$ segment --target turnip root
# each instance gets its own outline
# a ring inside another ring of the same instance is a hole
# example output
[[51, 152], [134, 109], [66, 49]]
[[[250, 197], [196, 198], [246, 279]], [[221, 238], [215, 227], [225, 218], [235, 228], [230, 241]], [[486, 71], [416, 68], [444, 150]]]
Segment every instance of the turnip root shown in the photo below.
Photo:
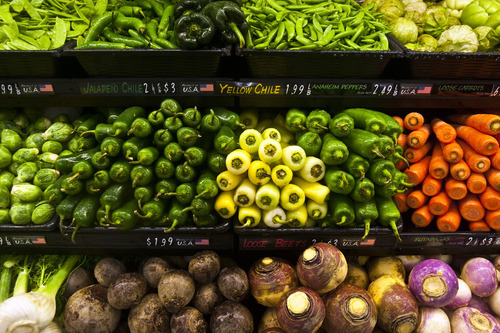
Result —
[[147, 291], [147, 282], [143, 276], [137, 272], [128, 272], [120, 275], [111, 283], [108, 289], [108, 301], [110, 305], [117, 309], [128, 309], [138, 304]]
[[158, 286], [158, 294], [162, 303], [170, 313], [175, 313], [188, 304], [195, 294], [195, 282], [191, 275], [187, 271], [180, 269], [172, 269], [167, 271], [160, 280]]
[[207, 315], [211, 314], [215, 307], [224, 301], [224, 297], [218, 288], [215, 282], [213, 282], [197, 287], [195, 294], [192, 301], [194, 307], [198, 309], [202, 314]]
[[356, 285], [366, 290], [368, 287], [370, 281], [367, 273], [365, 269], [360, 265], [356, 263], [352, 262], [353, 263], [348, 263], [348, 269], [346, 277], [343, 283], [352, 284], [352, 285]]
[[393, 256], [386, 256], [384, 257], [371, 257], [366, 265], [368, 274], [370, 281], [374, 281], [380, 277], [384, 275], [393, 275], [399, 278], [404, 282], [406, 277], [406, 273], [405, 268], [401, 259], [397, 257]]
[[123, 262], [117, 259], [111, 257], [107, 257], [102, 259], [95, 265], [94, 270], [94, 275], [98, 283], [108, 288], [112, 281], [116, 279], [117, 276], [126, 272], [126, 268]]
[[99, 284], [95, 284], [79, 290], [72, 295], [67, 301], [64, 308], [63, 321], [65, 330], [69, 333], [112, 333], [118, 325], [120, 320], [121, 310], [113, 308], [107, 301], [107, 288]]
[[266, 329], [269, 328], [280, 327], [279, 322], [277, 316], [277, 312], [275, 307], [267, 307], [260, 319], [258, 326], [258, 332], [260, 333]]
[[235, 302], [239, 302], [243, 300], [248, 296], [250, 288], [247, 274], [244, 270], [237, 266], [230, 266], [232, 267], [227, 267], [221, 270], [217, 278], [217, 285], [220, 291], [227, 299]]
[[448, 316], [445, 311], [440, 308], [435, 307], [421, 306], [419, 309], [419, 319], [416, 330], [416, 333], [451, 333], [451, 325]]
[[158, 257], [149, 257], [144, 263], [141, 268], [141, 272], [150, 287], [157, 288], [159, 281], [164, 274], [171, 268], [168, 262], [162, 258]]
[[221, 268], [221, 261], [219, 255], [213, 251], [207, 250], [203, 251], [197, 252], [189, 262], [188, 267], [188, 272], [192, 275], [194, 280], [202, 284], [205, 284], [214, 281], [218, 274]]
[[130, 333], [149, 333], [153, 332], [158, 333], [170, 333], [170, 315], [167, 310], [163, 306], [157, 293], [151, 293], [145, 295], [141, 300], [139, 304], [131, 308], [128, 315], [128, 326], [130, 330]]
[[170, 326], [172, 333], [204, 333], [208, 332], [208, 325], [202, 313], [198, 310], [196, 308], [187, 306], [183, 308], [171, 316]]
[[254, 330], [253, 318], [252, 314], [248, 308], [242, 304], [234, 301], [226, 300], [215, 308], [210, 318], [210, 333], [252, 333]]
[[65, 297], [68, 298], [76, 291], [88, 286], [96, 283], [96, 280], [92, 272], [82, 267], [79, 267], [73, 271], [69, 276], [66, 283], [64, 294]]

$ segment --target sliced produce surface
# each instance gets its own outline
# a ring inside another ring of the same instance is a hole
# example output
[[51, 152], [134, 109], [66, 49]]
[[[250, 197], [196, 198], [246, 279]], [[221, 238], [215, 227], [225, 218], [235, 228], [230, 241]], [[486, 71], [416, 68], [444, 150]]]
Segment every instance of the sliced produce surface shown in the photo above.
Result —
[[498, 46], [500, 42], [500, 34], [498, 17], [500, 13], [500, 7], [497, 1], [469, 0], [462, 1], [446, 0], [437, 2], [419, 1], [384, 0], [368, 0], [363, 2], [362, 6], [375, 6], [377, 12], [382, 13], [384, 18], [388, 23], [388, 27], [396, 38], [409, 49], [417, 51], [444, 52], [498, 52]]
[[467, 113], [459, 113], [440, 118], [425, 119], [419, 112], [413, 112], [406, 115], [402, 122], [406, 131], [399, 137], [404, 148], [404, 156], [411, 163], [409, 168], [403, 165], [398, 166], [408, 177], [408, 182], [416, 185], [404, 193], [399, 193], [395, 198], [401, 212], [410, 211], [412, 222], [417, 226], [423, 228], [433, 224], [442, 232], [453, 232], [459, 229], [474, 231], [499, 231], [499, 218], [500, 188], [498, 182], [500, 171], [498, 134], [500, 130], [500, 116], [496, 114], [482, 113], [471, 114]]
[[499, 291], [497, 278], [500, 256], [448, 255], [346, 256], [333, 245], [319, 242], [296, 254], [270, 255], [263, 253], [258, 258], [243, 262], [233, 257], [210, 250], [199, 251], [187, 256], [171, 255], [24, 255], [0, 255], [0, 328], [6, 332], [22, 329], [44, 332], [153, 332], [326, 332], [331, 333], [408, 332], [499, 332]]

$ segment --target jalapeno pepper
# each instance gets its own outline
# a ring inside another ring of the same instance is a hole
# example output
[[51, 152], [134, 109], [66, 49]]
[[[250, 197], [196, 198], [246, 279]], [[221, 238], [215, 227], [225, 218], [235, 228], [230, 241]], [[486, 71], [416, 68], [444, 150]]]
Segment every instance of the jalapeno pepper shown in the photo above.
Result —
[[168, 144], [172, 142], [173, 138], [173, 136], [168, 129], [159, 129], [154, 133], [153, 138], [153, 142], [156, 147], [160, 149], [165, 148]]
[[118, 160], [112, 164], [109, 170], [109, 174], [112, 181], [118, 183], [123, 183], [127, 182], [131, 179], [130, 176], [132, 168], [132, 166], [128, 161], [124, 159], [119, 159], [121, 160]]
[[169, 232], [179, 226], [183, 226], [187, 223], [188, 219], [188, 212], [184, 210], [185, 206], [179, 202], [174, 199], [174, 200], [170, 208], [168, 213], [167, 218], [170, 224], [169, 228], [164, 230], [164, 232]]
[[154, 200], [169, 199], [171, 194], [175, 191], [178, 184], [176, 180], [171, 178], [172, 179], [163, 179], [157, 182], [156, 183], [154, 189], [156, 194], [155, 195]]
[[214, 149], [219, 153], [225, 156], [227, 156], [229, 153], [237, 148], [237, 141], [236, 136], [234, 132], [230, 127], [226, 126], [222, 126], [215, 137], [214, 142]]
[[156, 177], [160, 179], [166, 179], [170, 178], [174, 175], [175, 171], [175, 167], [173, 163], [168, 159], [164, 157], [160, 157], [156, 160], [155, 164], [154, 169]]
[[378, 223], [382, 226], [391, 228], [399, 242], [401, 242], [401, 238], [400, 238], [396, 223], [400, 220], [401, 214], [398, 209], [394, 201], [390, 198], [386, 198], [376, 195], [375, 200], [379, 214]]
[[222, 125], [220, 118], [216, 116], [213, 110], [214, 109], [210, 109], [209, 113], [205, 114], [202, 118], [200, 122], [200, 129], [202, 133], [208, 133], [213, 134], [217, 133], [220, 129]]
[[116, 118], [112, 125], [112, 131], [111, 136], [123, 136], [129, 131], [134, 120], [139, 117], [147, 117], [144, 107], [134, 106], [126, 109]]
[[134, 212], [138, 210], [138, 202], [134, 199], [130, 200], [112, 212], [110, 225], [115, 226], [122, 230], [128, 230], [133, 228], [137, 226], [139, 222], [139, 216]]
[[191, 107], [193, 108], [188, 108], [184, 110], [183, 117], [183, 122], [185, 126], [195, 128], [200, 124], [201, 120], [201, 112], [195, 107]]
[[217, 196], [218, 192], [218, 188], [217, 183], [216, 176], [213, 172], [209, 170], [203, 171], [198, 179], [196, 186], [196, 194], [197, 192], [196, 198], [201, 198], [208, 199]]

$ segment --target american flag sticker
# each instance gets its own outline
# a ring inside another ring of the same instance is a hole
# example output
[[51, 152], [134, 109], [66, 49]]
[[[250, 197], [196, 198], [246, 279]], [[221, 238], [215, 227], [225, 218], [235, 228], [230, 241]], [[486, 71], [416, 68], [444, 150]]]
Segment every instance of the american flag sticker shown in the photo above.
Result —
[[209, 244], [209, 240], [208, 238], [205, 238], [201, 239], [195, 239], [195, 245], [199, 245], [208, 246]]
[[31, 239], [31, 243], [34, 244], [46, 244], [45, 237], [32, 237]]
[[200, 84], [200, 91], [210, 92], [214, 91], [214, 85], [212, 84]]
[[53, 92], [54, 90], [53, 91], [53, 86], [50, 84], [42, 84], [38, 86], [40, 87], [39, 88], [41, 92]]
[[419, 86], [417, 92], [417, 94], [430, 94], [432, 89], [432, 85], [428, 85], [430, 86]]
[[375, 244], [375, 239], [373, 238], [368, 238], [370, 239], [366, 239], [362, 241], [361, 241], [359, 245], [364, 245], [371, 246]]

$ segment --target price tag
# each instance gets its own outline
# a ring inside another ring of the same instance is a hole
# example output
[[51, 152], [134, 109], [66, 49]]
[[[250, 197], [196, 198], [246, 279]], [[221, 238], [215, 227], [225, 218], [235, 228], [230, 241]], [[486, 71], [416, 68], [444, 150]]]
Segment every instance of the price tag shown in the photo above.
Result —
[[500, 96], [500, 85], [494, 85], [492, 88], [490, 95], [491, 97], [495, 97]]
[[304, 96], [311, 95], [311, 85], [309, 84], [299, 83], [295, 83], [293, 84], [286, 84], [285, 87], [285, 93], [286, 95], [295, 96]]
[[17, 236], [8, 236], [0, 237], [0, 246], [34, 246], [43, 245], [43, 246], [47, 245], [46, 239], [45, 236], [36, 236], [24, 235], [20, 236], [16, 235]]
[[174, 237], [172, 236], [165, 237], [157, 236], [154, 236], [145, 238], [145, 243], [148, 248], [176, 248], [199, 247], [203, 247], [210, 246], [210, 239], [205, 237], [195, 238]]
[[341, 241], [337, 238], [319, 239], [313, 238], [311, 241], [311, 245], [315, 245], [317, 243], [326, 243], [336, 246], [334, 247], [338, 247], [340, 242]]
[[0, 95], [4, 95], [7, 96], [11, 95], [12, 96], [21, 94], [21, 92], [17, 84], [15, 83], [0, 83]]
[[371, 93], [372, 95], [389, 97], [387, 96], [397, 96], [398, 94], [399, 88], [398, 84], [394, 83], [375, 83], [372, 85], [372, 89]]
[[176, 84], [172, 82], [143, 82], [142, 84], [142, 88], [145, 95], [161, 95], [172, 94], [176, 92]]
[[493, 85], [489, 84], [457, 84], [454, 83], [450, 84], [441, 84], [437, 85], [437, 90], [436, 94], [440, 96], [491, 96], [492, 92], [494, 89]]
[[493, 236], [467, 236], [464, 242], [465, 247], [466, 246], [481, 247], [493, 246], [497, 245], [496, 242], [496, 238]]

